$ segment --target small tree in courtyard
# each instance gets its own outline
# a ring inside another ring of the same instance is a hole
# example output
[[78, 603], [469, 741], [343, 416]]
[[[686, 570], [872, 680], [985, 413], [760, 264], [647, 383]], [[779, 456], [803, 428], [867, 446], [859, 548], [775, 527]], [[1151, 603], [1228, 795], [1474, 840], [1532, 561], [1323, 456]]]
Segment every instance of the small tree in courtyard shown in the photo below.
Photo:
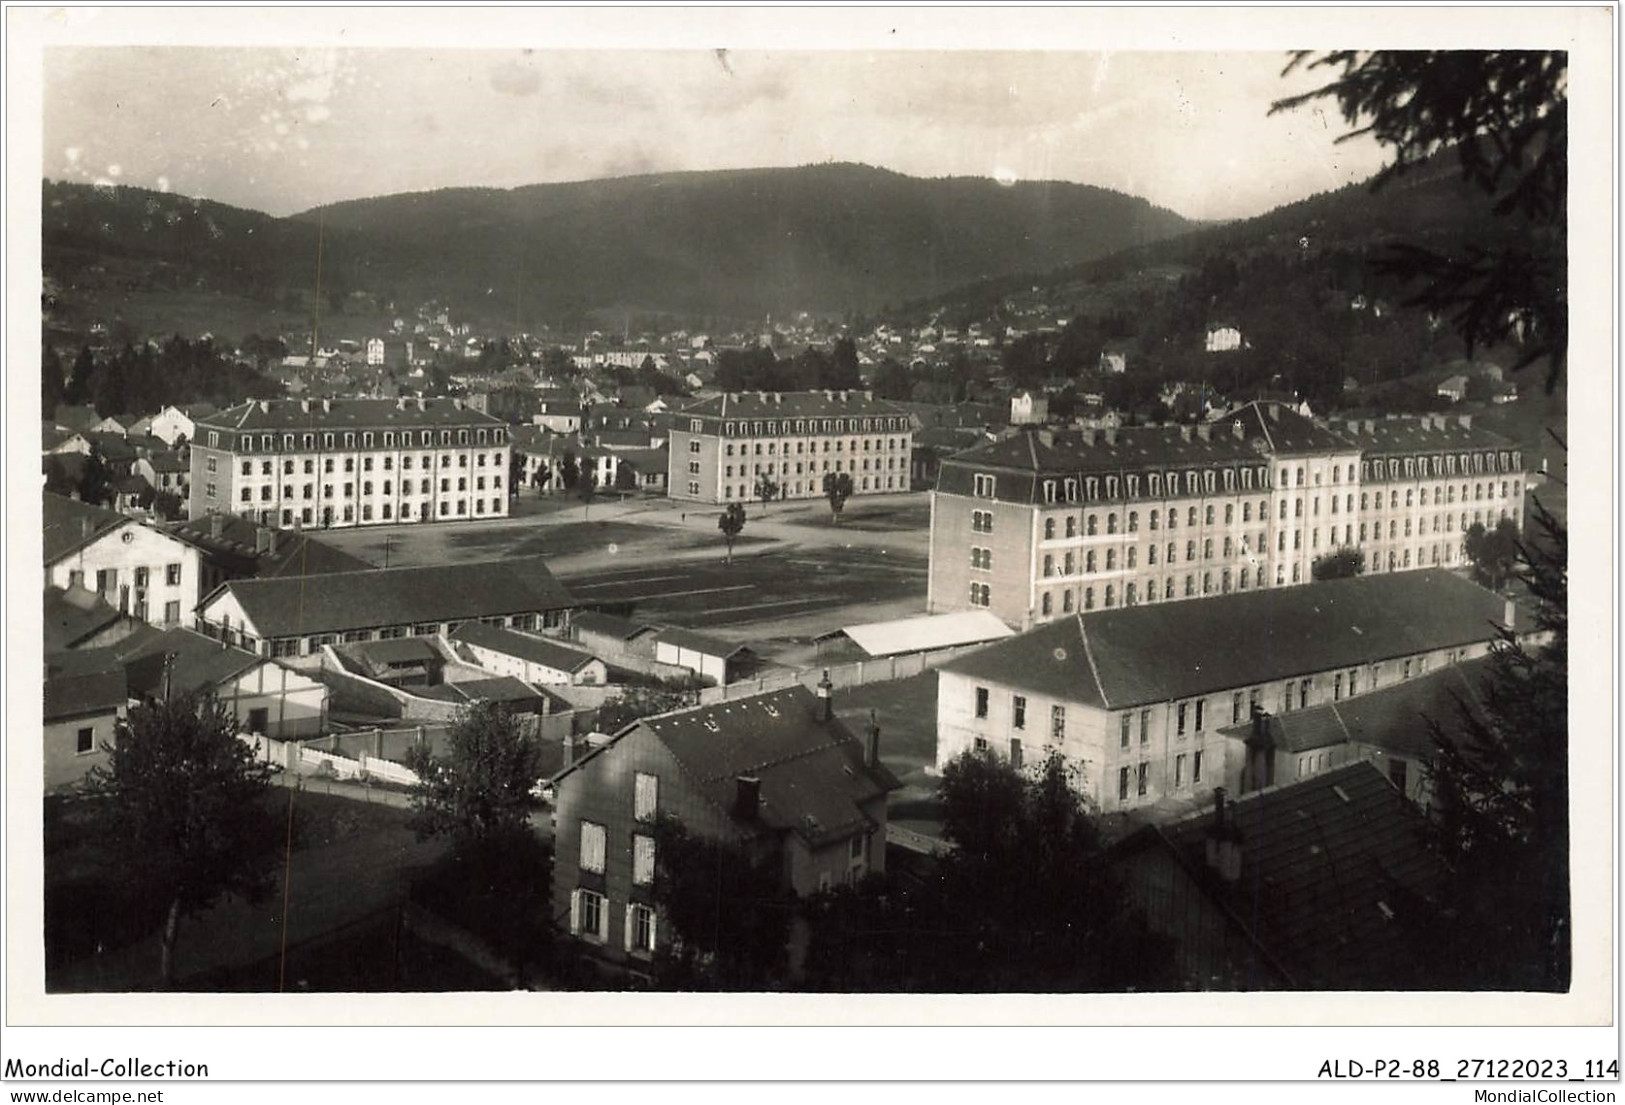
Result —
[[853, 494], [854, 488], [852, 477], [847, 473], [828, 473], [823, 476], [822, 489], [831, 507], [833, 519], [838, 523], [846, 501]]
[[503, 706], [482, 701], [474, 706], [451, 728], [446, 753], [437, 756], [426, 747], [414, 748], [407, 763], [421, 780], [412, 789], [413, 815], [409, 823], [419, 837], [449, 836], [453, 849], [441, 874], [444, 891], [454, 889], [462, 908], [475, 911], [517, 967], [522, 985], [529, 957], [548, 950], [550, 930], [546, 889], [550, 883], [551, 853], [530, 827], [530, 816], [542, 806], [535, 790], [544, 770], [541, 741], [522, 732], [517, 718]]
[[255, 761], [249, 745], [237, 738], [234, 719], [216, 699], [187, 696], [171, 701], [135, 708], [113, 744], [107, 747], [108, 764], [92, 771], [86, 789], [105, 800], [103, 838], [130, 884], [167, 905], [161, 943], [160, 980], [166, 989], [174, 982], [176, 936], [181, 917], [198, 914], [226, 894], [257, 900], [270, 889], [276, 857], [288, 836], [282, 818], [267, 804], [270, 766]]
[[725, 539], [727, 550], [726, 562], [731, 565], [731, 555], [734, 542], [742, 531], [746, 523], [746, 513], [742, 504], [736, 502], [729, 504], [718, 520], [718, 527]]
[[780, 484], [767, 474], [763, 474], [757, 477], [754, 487], [755, 497], [761, 501], [765, 513], [767, 506], [780, 493]]

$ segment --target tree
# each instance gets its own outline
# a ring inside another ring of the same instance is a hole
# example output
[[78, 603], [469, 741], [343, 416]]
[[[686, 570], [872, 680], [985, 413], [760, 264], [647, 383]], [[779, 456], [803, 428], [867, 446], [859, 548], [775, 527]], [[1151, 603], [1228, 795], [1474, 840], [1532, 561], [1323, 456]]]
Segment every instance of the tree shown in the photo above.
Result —
[[1460, 709], [1462, 720], [1453, 737], [1434, 721], [1432, 729], [1437, 751], [1426, 773], [1432, 796], [1430, 813], [1434, 842], [1453, 874], [1447, 905], [1453, 906], [1453, 929], [1447, 946], [1456, 954], [1441, 966], [1444, 986], [1564, 992], [1571, 979], [1567, 597], [1567, 528], [1536, 502], [1534, 527], [1540, 538], [1520, 543], [1517, 573], [1537, 605], [1533, 629], [1550, 636], [1545, 644], [1530, 647], [1521, 636], [1505, 630], [1495, 642], [1477, 698], [1483, 710]]
[[195, 915], [229, 893], [257, 901], [270, 888], [275, 859], [289, 836], [280, 816], [267, 803], [271, 766], [255, 761], [250, 746], [237, 738], [234, 717], [216, 699], [187, 696], [132, 709], [128, 721], [107, 750], [107, 765], [91, 771], [86, 789], [103, 800], [104, 842], [115, 852], [122, 874], [151, 899], [166, 903], [160, 967], [161, 986], [168, 988], [174, 980], [174, 955], [180, 917]]
[[1470, 353], [1476, 345], [1509, 342], [1523, 345], [1516, 369], [1548, 358], [1546, 389], [1552, 391], [1563, 374], [1567, 349], [1567, 54], [1560, 51], [1335, 51], [1316, 56], [1310, 51], [1297, 51], [1286, 68], [1328, 69], [1339, 75], [1318, 89], [1274, 103], [1271, 114], [1332, 97], [1353, 130], [1340, 140], [1368, 133], [1393, 150], [1395, 158], [1372, 183], [1377, 188], [1452, 149], [1462, 178], [1492, 198], [1498, 225], [1459, 249], [1439, 253], [1413, 245], [1399, 246], [1378, 262], [1376, 271], [1421, 285], [1410, 304], [1447, 315]]
[[728, 504], [725, 510], [718, 520], [718, 527], [724, 537], [727, 548], [726, 563], [731, 564], [731, 554], [734, 542], [744, 528], [746, 521], [745, 509], [741, 503], [736, 502]]
[[1365, 570], [1365, 554], [1363, 550], [1350, 546], [1337, 549], [1313, 560], [1311, 567], [1312, 578], [1317, 581], [1348, 578], [1363, 574]]
[[678, 709], [692, 704], [693, 698], [687, 682], [665, 681], [655, 685], [628, 684], [624, 686], [619, 697], [609, 701], [599, 708], [595, 725], [602, 732], [614, 733], [640, 718]]
[[530, 817], [543, 805], [536, 788], [545, 773], [541, 742], [523, 732], [515, 715], [499, 704], [480, 702], [469, 709], [452, 727], [445, 756], [437, 756], [423, 745], [413, 750], [407, 762], [421, 780], [412, 789], [413, 814], [409, 823], [420, 839], [447, 835], [453, 846], [449, 869], [441, 872], [442, 883], [457, 887], [466, 907], [471, 897], [480, 904], [478, 912], [518, 970], [518, 985], [524, 985], [530, 957], [547, 954], [551, 929], [546, 891], [551, 875], [551, 853], [530, 827]]
[[1500, 519], [1493, 530], [1489, 530], [1481, 523], [1473, 523], [1462, 539], [1464, 551], [1473, 567], [1472, 572], [1475, 581], [1492, 590], [1498, 590], [1514, 577], [1520, 553], [1520, 545], [1517, 526], [1510, 518]]
[[830, 504], [833, 519], [838, 523], [846, 501], [853, 494], [853, 480], [849, 473], [825, 473], [822, 483], [822, 489]]
[[872, 387], [877, 397], [889, 400], [909, 401], [912, 397], [913, 384], [906, 367], [891, 357], [886, 357], [875, 370], [872, 380]]
[[568, 450], [564, 453], [561, 470], [561, 482], [566, 492], [574, 490], [580, 477], [581, 471], [573, 451]]
[[95, 505], [109, 505], [114, 501], [115, 495], [113, 476], [99, 448], [93, 446], [86, 458], [79, 485], [80, 498], [82, 502]]
[[632, 492], [638, 489], [637, 473], [632, 466], [623, 462], [618, 465], [614, 485], [616, 490], [622, 492]]
[[1176, 987], [1168, 941], [1151, 934], [1111, 865], [1093, 813], [1073, 786], [1073, 769], [1057, 752], [1025, 770], [987, 752], [966, 752], [945, 766], [939, 790], [943, 812], [943, 836], [955, 846], [913, 881], [890, 883], [874, 879], [809, 902], [808, 976], [812, 987], [933, 992], [1095, 992]]
[[46, 346], [42, 358], [42, 418], [48, 421], [54, 418], [56, 408], [66, 402], [67, 386], [60, 357], [52, 347]]
[[525, 481], [525, 456], [517, 450], [510, 452], [508, 485], [509, 483], [510, 497], [517, 497], [517, 496]]
[[781, 489], [780, 483], [774, 480], [770, 475], [763, 473], [756, 479], [753, 490], [755, 497], [761, 501], [764, 512], [771, 501], [778, 496]]
[[787, 969], [790, 926], [796, 911], [795, 897], [781, 885], [779, 864], [766, 857], [749, 857], [740, 846], [698, 835], [673, 815], [661, 813], [654, 824], [655, 862], [653, 894], [668, 941], [663, 939], [656, 954], [655, 974], [663, 988], [686, 990], [756, 991], [780, 988]]
[[[91, 394], [91, 380], [96, 370], [96, 360], [89, 346], [82, 347], [74, 362], [66, 387], [66, 402], [75, 405], [81, 405], [89, 403]], [[54, 411], [48, 411], [46, 416], [54, 416]]]

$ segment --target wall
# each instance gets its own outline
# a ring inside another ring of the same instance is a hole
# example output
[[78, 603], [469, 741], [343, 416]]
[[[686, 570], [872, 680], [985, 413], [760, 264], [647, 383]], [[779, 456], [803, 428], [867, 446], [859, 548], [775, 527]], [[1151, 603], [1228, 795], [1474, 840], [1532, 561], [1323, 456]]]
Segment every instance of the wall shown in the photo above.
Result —
[[[1019, 628], [1029, 627], [1034, 604], [1032, 578], [1036, 519], [1030, 507], [988, 499], [932, 492], [933, 503], [927, 613], [939, 613], [977, 609], [970, 601], [970, 584], [987, 584], [990, 590], [990, 610], [1006, 623]], [[992, 570], [972, 569], [972, 548], [989, 549], [992, 554]], [[992, 532], [973, 531], [973, 512], [988, 511], [993, 514]]]
[[573, 673], [493, 649], [465, 642], [457, 642], [484, 668], [497, 674], [513, 676], [529, 683], [553, 686], [573, 684], [592, 685], [607, 683], [607, 672], [603, 661], [594, 659], [577, 672]]
[[[606, 958], [623, 962], [627, 957], [624, 942], [626, 912], [632, 896], [632, 836], [652, 833], [652, 827], [634, 820], [634, 774], [654, 774], [659, 780], [658, 811], [678, 817], [692, 833], [714, 837], [724, 833], [727, 822], [721, 813], [685, 788], [682, 770], [666, 748], [646, 730], [638, 726], [559, 781], [555, 798], [553, 901], [554, 918], [562, 930], [569, 931], [572, 892], [584, 887], [606, 895], [608, 941], [599, 949]], [[603, 825], [606, 833], [605, 873], [601, 876], [580, 872], [580, 827], [583, 820]], [[657, 917], [657, 942], [664, 937]]]
[[268, 712], [268, 727], [264, 735], [283, 740], [314, 736], [325, 732], [330, 691], [327, 686], [276, 663], [261, 663], [239, 677], [215, 688], [218, 698], [233, 716], [240, 729], [247, 730], [253, 710], [263, 708]]
[[778, 690], [800, 684], [814, 690], [827, 672], [832, 683], [838, 688], [905, 679], [935, 668], [953, 658], [986, 647], [986, 644], [972, 644], [931, 651], [779, 672], [769, 676], [701, 689], [699, 702], [705, 705], [752, 696], [767, 691]]
[[[116, 723], [123, 711], [109, 711], [72, 718], [54, 719], [44, 724], [42, 735], [43, 743], [44, 788], [46, 793], [70, 790], [82, 782], [91, 769], [106, 766], [108, 757], [102, 745], [112, 743]], [[90, 728], [92, 732], [92, 752], [77, 753], [77, 735], [81, 728]]]
[[[103, 597], [113, 607], [135, 615], [144, 590], [146, 606], [143, 619], [154, 626], [164, 626], [166, 605], [174, 601], [178, 611], [174, 625], [190, 625], [198, 598], [200, 558], [196, 548], [147, 526], [131, 524], [114, 528], [73, 553], [48, 566], [47, 579], [49, 584], [67, 589], [73, 572], [82, 572], [83, 587], [96, 591], [98, 570], [117, 571], [117, 582]], [[137, 568], [145, 568], [148, 577], [144, 589], [136, 584], [135, 575]], [[169, 584], [168, 567], [179, 565], [179, 583]]]

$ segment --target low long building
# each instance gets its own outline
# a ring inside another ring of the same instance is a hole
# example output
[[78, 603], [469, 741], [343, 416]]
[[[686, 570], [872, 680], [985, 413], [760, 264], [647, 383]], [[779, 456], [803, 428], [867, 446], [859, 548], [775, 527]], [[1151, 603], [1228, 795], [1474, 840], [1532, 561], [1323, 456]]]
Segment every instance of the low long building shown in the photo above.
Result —
[[517, 557], [494, 561], [332, 573], [318, 576], [231, 580], [212, 591], [198, 607], [197, 628], [213, 637], [263, 655], [294, 661], [318, 662], [324, 644], [451, 634], [467, 621], [561, 635], [567, 630], [574, 599], [553, 577], [542, 557]]
[[764, 476], [778, 484], [781, 499], [821, 498], [825, 474], [850, 474], [855, 496], [909, 490], [913, 427], [908, 412], [865, 391], [727, 393], [686, 407], [673, 416], [667, 486], [669, 498], [704, 503], [722, 503], [755, 499], [757, 481]]
[[1505, 599], [1441, 569], [1324, 582], [1307, 587], [1230, 594], [1206, 602], [1139, 606], [1072, 615], [950, 662], [939, 669], [937, 767], [968, 749], [987, 749], [1020, 762], [1053, 746], [1079, 770], [1080, 789], [1104, 812], [1162, 806], [1175, 813], [1242, 768], [1226, 761], [1243, 750], [1222, 731], [1251, 719], [1254, 707], [1281, 715], [1353, 698], [1483, 654], [1513, 615]]

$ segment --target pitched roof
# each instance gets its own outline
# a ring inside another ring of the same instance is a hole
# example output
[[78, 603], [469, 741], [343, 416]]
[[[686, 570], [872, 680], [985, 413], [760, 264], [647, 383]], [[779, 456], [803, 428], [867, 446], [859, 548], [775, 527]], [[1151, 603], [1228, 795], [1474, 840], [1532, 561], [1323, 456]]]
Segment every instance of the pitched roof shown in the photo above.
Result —
[[679, 413], [686, 415], [704, 415], [739, 418], [798, 417], [816, 417], [826, 415], [902, 415], [907, 412], [889, 401], [873, 398], [863, 390], [844, 391], [772, 392], [730, 392], [684, 406]]
[[1429, 898], [1441, 887], [1445, 869], [1424, 843], [1422, 814], [1370, 764], [1363, 761], [1290, 786], [1263, 791], [1230, 804], [1230, 821], [1241, 835], [1241, 878], [1229, 884], [1206, 871], [1205, 844], [1214, 815], [1206, 813], [1141, 832], [1158, 835], [1196, 875], [1200, 885], [1288, 971], [1295, 986], [1317, 989], [1401, 988], [1414, 980], [1417, 956], [1425, 954], [1408, 922], [1426, 918]]
[[204, 601], [205, 608], [223, 592], [232, 593], [260, 635], [268, 637], [300, 636], [388, 626], [454, 621], [568, 608], [575, 600], [553, 577], [541, 556], [477, 562], [340, 572], [302, 577], [281, 577], [229, 581]]
[[1014, 631], [996, 616], [986, 610], [978, 610], [916, 617], [850, 626], [822, 635], [819, 640], [845, 635], [871, 656], [877, 657], [991, 641], [1014, 636]]
[[[368, 562], [320, 541], [302, 530], [274, 529], [259, 526], [251, 520], [235, 515], [212, 515], [207, 517], [173, 523], [166, 531], [204, 552], [209, 558], [237, 576], [261, 578], [323, 574], [369, 570], [373, 567]], [[261, 530], [274, 535], [276, 551], [259, 551]], [[220, 537], [214, 537], [215, 519], [219, 519]]]
[[[1463, 705], [1476, 716], [1483, 717], [1482, 684], [1489, 670], [1487, 657], [1450, 666], [1355, 697], [1317, 707], [1266, 716], [1264, 722], [1275, 748], [1292, 754], [1350, 742], [1357, 742], [1420, 759], [1430, 759], [1436, 749], [1428, 722], [1437, 722], [1448, 734], [1461, 730]], [[1224, 736], [1245, 740], [1253, 734], [1252, 722], [1220, 730]]]
[[44, 681], [44, 708], [43, 719], [48, 722], [93, 714], [110, 712], [126, 705], [129, 697], [124, 669], [120, 667], [112, 670], [80, 674], [49, 677]]
[[214, 688], [269, 660], [237, 647], [223, 646], [220, 642], [188, 628], [176, 627], [148, 640], [126, 657], [131, 688], [141, 694], [161, 695], [164, 684], [164, 657], [174, 656], [169, 685], [172, 694], [185, 694]]
[[363, 642], [357, 642], [346, 645], [345, 649], [363, 661], [386, 665], [437, 661], [443, 659], [439, 651], [424, 637], [403, 637]]
[[700, 795], [731, 816], [740, 776], [760, 779], [759, 823], [772, 831], [792, 831], [814, 846], [870, 825], [860, 806], [899, 787], [898, 781], [883, 764], [866, 765], [864, 746], [837, 717], [826, 723], [818, 720], [819, 705], [812, 692], [799, 685], [788, 689], [643, 719], [637, 724], [652, 733], [682, 765]]
[[1502, 597], [1438, 568], [1235, 593], [1195, 600], [1101, 610], [1065, 618], [944, 664], [940, 669], [1106, 709], [1119, 709], [1491, 640], [1506, 611]]
[[660, 628], [656, 640], [661, 643], [668, 643], [682, 649], [724, 658], [730, 658], [742, 652], [749, 651], [745, 646], [731, 643], [712, 636], [677, 627]]
[[204, 426], [245, 431], [300, 429], [319, 426], [324, 429], [492, 425], [504, 425], [501, 420], [452, 399], [366, 399], [334, 398], [325, 411], [320, 401], [288, 400], [251, 400], [211, 414], [193, 416], [200, 429]]
[[44, 590], [43, 603], [45, 652], [49, 653], [70, 648], [101, 630], [120, 621], [123, 616], [96, 593], [83, 588], [64, 589], [48, 585]]
[[545, 639], [505, 628], [496, 627], [477, 622], [466, 622], [451, 635], [452, 640], [486, 648], [558, 670], [573, 673], [580, 671], [597, 659], [590, 653], [565, 647]]
[[126, 524], [135, 524], [131, 519], [114, 511], [45, 491], [43, 495], [43, 562], [47, 567], [103, 534]]
[[655, 627], [636, 623], [628, 619], [596, 611], [583, 611], [571, 616], [572, 627], [578, 631], [585, 631], [626, 641], [643, 634], [659, 632]]
[[90, 405], [57, 405], [53, 413], [53, 419], [56, 424], [75, 431], [85, 431], [102, 419]]

